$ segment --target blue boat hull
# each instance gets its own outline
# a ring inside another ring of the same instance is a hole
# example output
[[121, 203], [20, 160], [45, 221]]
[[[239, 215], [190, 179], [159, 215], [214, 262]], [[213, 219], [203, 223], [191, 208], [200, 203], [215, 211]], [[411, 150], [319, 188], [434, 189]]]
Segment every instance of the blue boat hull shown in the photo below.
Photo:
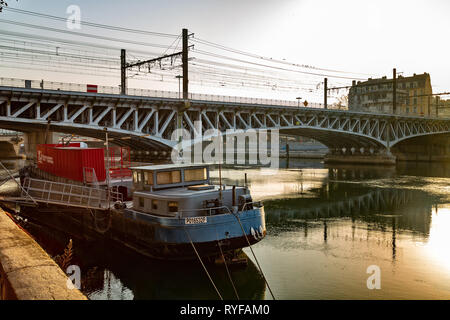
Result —
[[186, 223], [185, 218], [171, 218], [151, 215], [128, 209], [120, 210], [113, 209], [109, 214], [104, 211], [87, 211], [59, 205], [40, 205], [36, 208], [23, 207], [20, 213], [31, 220], [68, 232], [75, 236], [80, 236], [86, 239], [93, 239], [97, 237], [112, 239], [139, 253], [152, 258], [170, 260], [189, 260], [198, 259], [192, 245], [193, 244], [200, 255], [204, 257], [216, 257], [221, 255], [221, 250], [224, 252], [238, 249], [252, 245], [262, 240], [266, 234], [265, 216], [263, 207], [251, 209], [234, 215], [229, 213], [207, 216], [205, 223]]
[[[151, 215], [132, 210], [115, 211], [114, 219], [119, 219], [119, 214], [125, 222], [121, 231], [114, 230], [113, 237], [127, 246], [141, 253], [153, 258], [178, 260], [195, 259], [196, 255], [192, 243], [200, 256], [220, 256], [220, 250], [225, 251], [235, 250], [258, 242], [264, 238], [266, 234], [264, 208], [260, 207], [235, 214], [223, 214], [208, 216], [202, 221], [194, 221], [188, 218], [170, 218]], [[135, 234], [131, 233], [133, 228]]]

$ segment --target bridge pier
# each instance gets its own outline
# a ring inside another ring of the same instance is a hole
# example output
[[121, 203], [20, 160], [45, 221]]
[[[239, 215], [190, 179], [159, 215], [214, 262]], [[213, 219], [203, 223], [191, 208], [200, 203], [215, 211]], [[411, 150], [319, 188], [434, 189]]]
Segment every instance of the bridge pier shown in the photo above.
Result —
[[450, 161], [450, 135], [427, 136], [416, 138], [399, 143], [392, 148], [392, 152], [397, 156], [397, 160], [402, 161], [425, 161], [429, 162], [442, 161]]
[[49, 144], [58, 143], [58, 135], [53, 132], [48, 132], [46, 140], [46, 133], [42, 131], [38, 132], [32, 132], [24, 133], [24, 140], [25, 154], [27, 159], [37, 160], [36, 159], [37, 145], [46, 143]]
[[0, 136], [0, 157], [3, 159], [13, 159], [22, 158], [19, 154], [20, 149], [20, 145], [22, 141], [22, 137], [18, 136]]
[[328, 153], [325, 155], [324, 160], [325, 163], [346, 163], [359, 164], [396, 165], [396, 156], [386, 149], [385, 150], [379, 149], [375, 149], [359, 148], [353, 147], [355, 148], [330, 148]]

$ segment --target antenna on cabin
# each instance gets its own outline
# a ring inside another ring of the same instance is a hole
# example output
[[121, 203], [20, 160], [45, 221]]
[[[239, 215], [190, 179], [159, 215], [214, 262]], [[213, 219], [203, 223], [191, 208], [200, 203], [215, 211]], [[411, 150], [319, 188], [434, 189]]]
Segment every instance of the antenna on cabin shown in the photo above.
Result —
[[109, 147], [108, 130], [105, 126], [104, 130], [105, 130], [106, 143], [105, 141], [106, 149], [106, 174], [107, 192], [107, 196], [108, 210], [110, 207], [110, 176], [109, 159], [110, 161]]
[[219, 198], [222, 203], [222, 174], [221, 170], [222, 154], [222, 139], [219, 129], [218, 132], [218, 136], [220, 140], [219, 143], [219, 180]]

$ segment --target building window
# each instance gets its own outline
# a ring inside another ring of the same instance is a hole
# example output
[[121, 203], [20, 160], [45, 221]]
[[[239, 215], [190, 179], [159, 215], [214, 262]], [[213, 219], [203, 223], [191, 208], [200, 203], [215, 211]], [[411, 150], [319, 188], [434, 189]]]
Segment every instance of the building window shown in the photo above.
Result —
[[168, 201], [168, 211], [172, 213], [178, 212], [178, 202], [174, 201], [170, 201], [169, 203]]
[[158, 210], [158, 200], [154, 200], [154, 198], [151, 203], [152, 203], [152, 210]]
[[145, 207], [145, 198], [141, 197], [139, 197], [139, 205], [141, 208]]

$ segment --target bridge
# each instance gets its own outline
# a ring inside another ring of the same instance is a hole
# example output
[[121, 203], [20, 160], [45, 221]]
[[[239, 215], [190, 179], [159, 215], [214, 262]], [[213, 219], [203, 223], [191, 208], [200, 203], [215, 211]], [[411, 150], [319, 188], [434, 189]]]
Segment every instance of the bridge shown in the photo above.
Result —
[[19, 156], [20, 146], [21, 142], [23, 142], [23, 135], [21, 132], [13, 131], [2, 129], [0, 129], [0, 154], [2, 159], [11, 159], [22, 158]]
[[98, 92], [86, 92], [86, 85], [47, 82], [43, 83], [15, 79], [8, 82], [3, 78], [0, 82], [0, 128], [25, 132], [27, 153], [32, 156], [35, 144], [49, 142], [47, 132], [75, 133], [79, 135], [101, 139], [105, 139], [105, 127], [115, 144], [129, 146], [136, 150], [149, 150], [155, 155], [162, 153], [168, 155], [176, 142], [171, 139], [171, 134], [177, 127], [179, 114], [183, 119], [183, 127], [194, 135], [196, 128], [193, 123], [198, 121], [204, 131], [210, 129], [217, 129], [223, 132], [229, 129], [236, 130], [268, 130], [277, 129], [282, 134], [309, 137], [319, 141], [330, 149], [330, 154], [326, 160], [389, 163], [395, 162], [396, 153], [407, 154], [406, 150], [411, 146], [423, 145], [427, 149], [418, 151], [425, 154], [425, 160], [433, 160], [432, 157], [450, 159], [450, 147], [448, 143], [450, 135], [450, 119], [355, 112], [325, 109], [318, 105], [298, 107], [296, 101], [269, 100], [195, 94], [190, 94], [188, 102], [179, 98], [179, 93], [136, 89], [125, 95], [118, 93], [118, 87], [99, 87]]

